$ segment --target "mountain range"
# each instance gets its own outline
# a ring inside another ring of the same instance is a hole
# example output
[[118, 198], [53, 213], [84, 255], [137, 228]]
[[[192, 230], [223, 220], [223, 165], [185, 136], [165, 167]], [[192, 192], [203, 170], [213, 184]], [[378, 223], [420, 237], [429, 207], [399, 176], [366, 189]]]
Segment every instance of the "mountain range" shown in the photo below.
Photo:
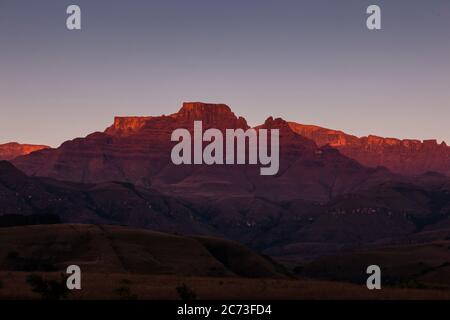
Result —
[[[0, 145], [0, 160], [12, 160], [20, 156], [26, 156], [14, 160], [18, 167], [28, 174], [46, 176], [81, 182], [98, 182], [113, 178], [145, 185], [150, 183], [167, 164], [168, 156], [167, 150], [173, 146], [170, 142], [170, 133], [177, 128], [192, 128], [193, 120], [202, 120], [206, 128], [215, 127], [221, 129], [249, 128], [246, 120], [235, 115], [228, 106], [221, 104], [185, 103], [179, 112], [166, 116], [130, 117], [116, 117], [113, 124], [102, 132], [96, 132], [84, 138], [79, 138], [63, 143], [58, 149], [51, 149], [45, 146], [21, 145], [14, 143]], [[409, 139], [403, 140], [392, 138], [384, 138], [373, 135], [361, 138], [338, 131], [311, 125], [305, 125], [278, 119], [268, 118], [264, 124], [255, 128], [271, 126], [284, 129], [283, 139], [287, 142], [288, 136], [294, 136], [297, 141], [293, 142], [293, 153], [305, 147], [318, 156], [327, 146], [364, 166], [372, 168], [384, 167], [395, 173], [412, 176], [426, 173], [430, 171], [450, 175], [450, 148], [445, 142], [439, 143], [435, 140], [426, 140], [422, 141]], [[29, 156], [28, 154], [38, 150], [42, 151]], [[86, 163], [76, 165], [80, 160]], [[133, 168], [128, 168], [131, 160]], [[307, 138], [300, 142], [300, 137]]]
[[381, 243], [388, 244], [405, 237], [425, 233], [442, 236], [450, 226], [450, 179], [448, 175], [448, 146], [430, 142], [412, 142], [371, 137], [359, 138], [340, 132], [317, 127], [305, 126], [270, 117], [261, 125], [254, 128], [278, 129], [280, 133], [280, 170], [276, 176], [260, 176], [258, 165], [214, 165], [176, 166], [170, 162], [170, 151], [174, 144], [170, 139], [172, 131], [179, 128], [193, 129], [194, 120], [202, 120], [204, 128], [232, 129], [249, 127], [245, 119], [234, 114], [228, 106], [221, 104], [185, 103], [179, 111], [170, 115], [142, 117], [115, 117], [114, 124], [103, 131], [65, 142], [57, 149], [47, 148], [0, 163], [0, 209], [7, 216], [52, 214], [69, 223], [119, 224], [174, 233], [214, 236], [236, 240], [293, 266], [315, 259], [320, 256]]

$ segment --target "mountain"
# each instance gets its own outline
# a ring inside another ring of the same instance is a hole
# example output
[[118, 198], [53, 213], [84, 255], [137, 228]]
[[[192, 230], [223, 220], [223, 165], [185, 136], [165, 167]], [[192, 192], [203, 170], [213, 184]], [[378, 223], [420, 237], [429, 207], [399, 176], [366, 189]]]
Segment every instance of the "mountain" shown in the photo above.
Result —
[[103, 132], [96, 132], [84, 138], [78, 138], [64, 143], [56, 150], [43, 150], [28, 157], [21, 157], [13, 163], [29, 175], [45, 176], [65, 180], [81, 182], [98, 182], [115, 180], [130, 182], [145, 186], [150, 186], [154, 177], [160, 174], [170, 162], [170, 151], [174, 143], [171, 142], [171, 132], [178, 128], [193, 128], [193, 119], [197, 119], [200, 113], [204, 128], [214, 127], [223, 128], [230, 126], [246, 128], [248, 127], [244, 119], [236, 117], [226, 105], [210, 105], [191, 103], [186, 103], [179, 112], [169, 116], [151, 117], [138, 117], [116, 118], [114, 124]]
[[146, 117], [124, 117], [116, 118], [113, 125], [102, 132], [98, 132], [63, 143], [59, 148], [43, 150], [32, 154], [14, 159], [13, 163], [28, 175], [50, 177], [56, 179], [87, 183], [94, 183], [110, 181], [120, 181], [132, 183], [144, 187], [151, 187], [166, 193], [182, 195], [186, 197], [199, 196], [217, 199], [224, 196], [258, 196], [278, 200], [302, 199], [310, 201], [327, 201], [336, 195], [367, 187], [391, 175], [388, 171], [381, 169], [372, 169], [366, 168], [329, 147], [319, 147], [312, 141], [294, 132], [284, 119], [268, 118], [263, 125], [256, 127], [257, 131], [262, 128], [280, 130], [280, 171], [275, 177], [261, 177], [258, 166], [229, 165], [225, 166], [188, 165], [180, 166], [173, 165], [170, 159], [170, 152], [175, 143], [171, 141], [171, 134], [175, 129], [184, 128], [192, 131], [194, 120], [202, 120], [204, 129], [212, 128], [225, 129], [249, 128], [245, 119], [234, 114], [228, 106], [221, 104], [185, 103], [179, 112], [168, 116]]
[[19, 156], [26, 155], [39, 150], [46, 149], [50, 148], [50, 147], [43, 145], [39, 145], [21, 144], [14, 142], [10, 142], [12, 143], [0, 144], [0, 160], [11, 160]]
[[440, 144], [435, 140], [426, 140], [422, 141], [409, 139], [403, 140], [392, 138], [384, 138], [372, 135], [360, 138], [338, 131], [311, 125], [304, 125], [289, 121], [289, 125], [293, 131], [305, 137], [314, 141], [319, 146], [329, 145], [338, 150], [343, 154], [353, 159], [366, 166], [372, 167], [383, 166], [394, 172], [406, 175], [419, 175], [431, 171], [442, 173], [450, 177], [450, 148], [444, 141]]

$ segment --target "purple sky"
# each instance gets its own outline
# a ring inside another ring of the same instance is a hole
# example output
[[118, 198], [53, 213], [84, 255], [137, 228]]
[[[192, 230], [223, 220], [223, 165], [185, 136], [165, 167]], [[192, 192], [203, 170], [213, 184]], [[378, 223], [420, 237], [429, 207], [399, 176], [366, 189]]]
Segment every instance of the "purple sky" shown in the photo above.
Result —
[[[111, 124], [115, 115], [156, 115], [173, 113], [180, 108], [183, 101], [225, 102], [239, 115], [245, 116], [251, 125], [261, 124], [268, 116], [279, 116], [288, 120], [338, 129], [360, 136], [370, 134], [401, 138], [436, 139], [450, 142], [450, 0], [398, 0], [394, 1], [336, 0], [244, 0], [84, 1], [42, 0], [38, 1], [0, 0], [0, 143], [12, 141], [58, 146], [63, 141], [102, 130]], [[82, 7], [83, 31], [70, 32], [65, 29], [65, 9], [70, 4], [78, 4]], [[365, 10], [369, 4], [379, 4], [382, 9], [382, 31], [368, 31], [365, 26]]]

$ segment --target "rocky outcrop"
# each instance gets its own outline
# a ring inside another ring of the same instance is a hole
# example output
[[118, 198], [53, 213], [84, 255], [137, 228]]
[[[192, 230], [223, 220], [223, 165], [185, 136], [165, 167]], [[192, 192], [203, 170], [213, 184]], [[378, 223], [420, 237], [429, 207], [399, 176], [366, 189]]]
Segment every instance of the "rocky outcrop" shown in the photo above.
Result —
[[247, 129], [249, 127], [246, 121], [243, 117], [238, 117], [231, 111], [230, 107], [224, 104], [209, 104], [198, 102], [191, 102], [187, 103], [184, 103], [181, 109], [176, 113], [170, 116], [183, 123], [190, 123], [196, 120], [202, 120], [205, 128], [214, 127], [220, 129], [225, 129], [238, 128]]
[[39, 145], [21, 144], [14, 142], [10, 143], [0, 145], [0, 160], [11, 160], [19, 156], [26, 155], [39, 150], [46, 149], [50, 148], [50, 147], [43, 145]]
[[128, 135], [136, 132], [140, 130], [144, 126], [146, 122], [153, 117], [115, 117], [113, 125], [105, 130], [105, 133], [112, 135]]

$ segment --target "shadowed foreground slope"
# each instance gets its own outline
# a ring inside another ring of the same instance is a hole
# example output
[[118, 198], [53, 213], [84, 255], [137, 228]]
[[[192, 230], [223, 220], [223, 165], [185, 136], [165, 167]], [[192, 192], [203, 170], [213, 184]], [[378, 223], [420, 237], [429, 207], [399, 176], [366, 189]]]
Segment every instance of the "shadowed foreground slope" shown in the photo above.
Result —
[[69, 264], [78, 264], [82, 271], [82, 289], [68, 293], [67, 299], [179, 299], [183, 297], [180, 288], [185, 288], [196, 299], [415, 299], [450, 299], [450, 291], [390, 288], [386, 287], [379, 291], [370, 291], [364, 285], [299, 278], [285, 275], [282, 267], [234, 242], [206, 237], [196, 238], [112, 226], [76, 225], [65, 225], [13, 227], [0, 229], [0, 299], [41, 299], [40, 294], [33, 292], [26, 278], [31, 274], [47, 280], [60, 280], [60, 275]]
[[[84, 225], [66, 224], [68, 225], [48, 225], [4, 228], [0, 230], [0, 270], [9, 271], [22, 271], [39, 272], [64, 271], [70, 265], [74, 264], [80, 266], [83, 271], [88, 272], [179, 275], [188, 276], [215, 276], [276, 277], [284, 277], [279, 268], [269, 260], [236, 243], [225, 240], [202, 237], [200, 240], [194, 237], [179, 236], [144, 230], [137, 230], [116, 226]], [[224, 256], [228, 258], [220, 261], [216, 256]]]

